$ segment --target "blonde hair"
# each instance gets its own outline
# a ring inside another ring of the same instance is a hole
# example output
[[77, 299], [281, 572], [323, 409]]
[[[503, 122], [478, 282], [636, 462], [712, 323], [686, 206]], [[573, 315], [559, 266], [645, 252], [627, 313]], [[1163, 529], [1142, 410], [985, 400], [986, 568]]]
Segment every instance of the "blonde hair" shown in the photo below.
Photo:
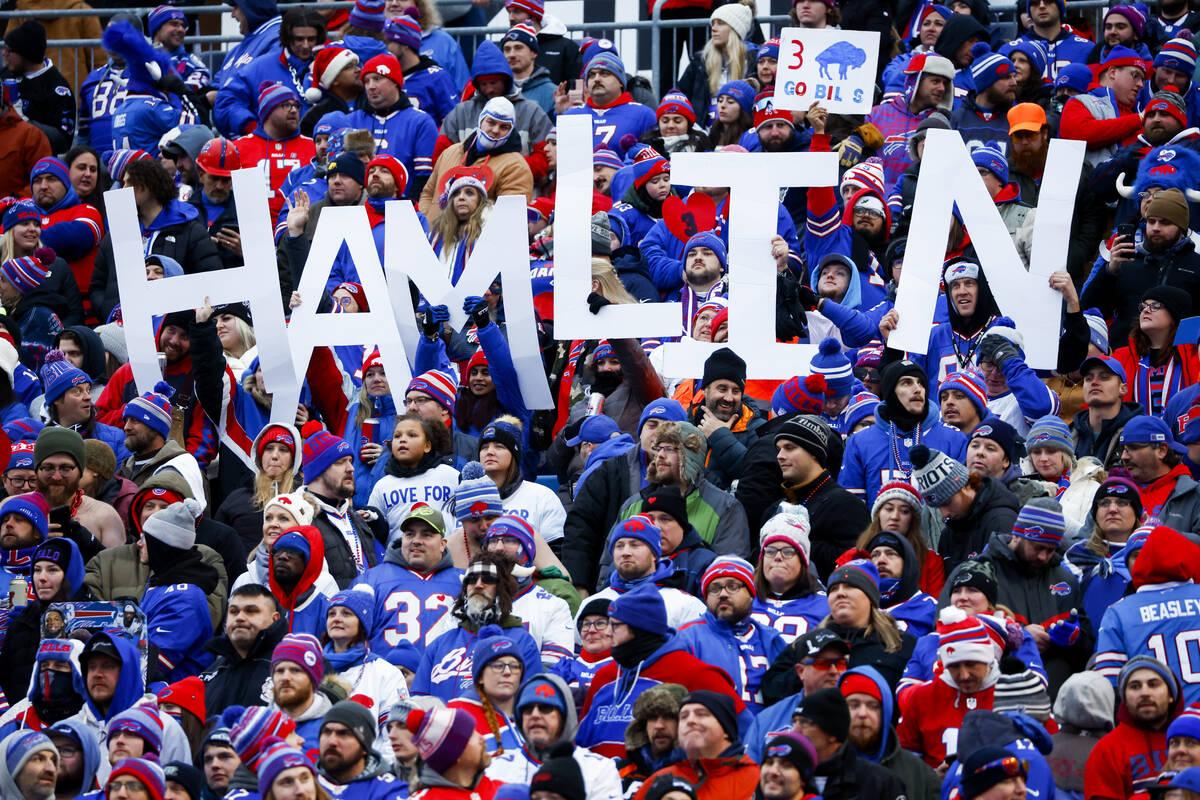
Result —
[[[705, 69], [708, 76], [709, 89], [714, 96], [724, 82], [743, 79], [745, 75], [747, 50], [744, 39], [729, 25], [729, 32], [725, 46], [719, 49], [709, 38], [701, 52]], [[754, 0], [741, 0], [741, 4], [749, 7], [753, 13], [756, 7]]]
[[[929, 548], [922, 534], [921, 511], [914, 510], [911, 518], [911, 522], [908, 530], [903, 536], [911, 545], [918, 560], [919, 573], [923, 573], [925, 558]], [[879, 523], [879, 515], [877, 513], [872, 515], [871, 521], [868, 527], [859, 537], [855, 545], [856, 549], [865, 550], [870, 541], [883, 531]]]
[[614, 304], [633, 304], [638, 302], [628, 291], [620, 280], [613, 265], [603, 259], [593, 257], [591, 261], [591, 278], [599, 283], [599, 294]]
[[479, 204], [466, 221], [460, 221], [448, 203], [447, 208], [442, 210], [432, 226], [434, 236], [441, 239], [444, 246], [453, 246], [461, 240], [471, 247], [478, 239], [482, 230], [485, 211], [491, 208], [492, 202], [488, 196], [479, 192], [476, 187], [462, 187], [470, 188], [478, 194], [482, 195]]
[[436, 4], [430, 0], [411, 0], [419, 12], [419, 21], [423, 32], [428, 32], [443, 25], [443, 20]]
[[[0, 262], [7, 261], [14, 257], [14, 236], [13, 229], [11, 228], [0, 234]], [[39, 233], [38, 247], [44, 246]]]
[[[864, 630], [864, 636], [877, 635], [886, 653], [893, 653], [899, 651], [902, 645], [902, 634], [891, 616], [874, 605], [871, 605], [868, 623]], [[833, 620], [831, 615], [824, 618], [818, 627], [827, 628]]]
[[[295, 480], [295, 471], [290, 467], [277, 479], [273, 479], [260, 469], [255, 475], [252, 507], [259, 510], [263, 509], [268, 502], [274, 497], [281, 494], [290, 494], [297, 488]], [[299, 457], [299, 453], [293, 453], [293, 460]]]
[[238, 358], [247, 351], [256, 346], [256, 338], [252, 327], [244, 320], [239, 317], [234, 316], [233, 319], [234, 328], [241, 345], [242, 350], [242, 354], [238, 354]]

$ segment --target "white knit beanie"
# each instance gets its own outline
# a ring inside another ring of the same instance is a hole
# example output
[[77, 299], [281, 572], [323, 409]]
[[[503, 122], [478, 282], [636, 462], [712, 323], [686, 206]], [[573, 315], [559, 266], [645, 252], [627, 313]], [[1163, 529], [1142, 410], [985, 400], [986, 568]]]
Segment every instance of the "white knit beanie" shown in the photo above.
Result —
[[153, 514], [147, 519], [143, 527], [146, 535], [151, 536], [169, 546], [183, 550], [190, 550], [196, 543], [196, 509], [203, 510], [203, 505], [190, 498], [181, 502], [172, 503], [168, 507]]
[[298, 490], [288, 494], [282, 494], [274, 497], [266, 503], [263, 509], [265, 513], [268, 508], [275, 506], [286, 511], [296, 520], [296, 524], [303, 526], [311, 525], [315, 515], [315, 510], [312, 504], [305, 499], [303, 490]]
[[738, 3], [728, 3], [715, 9], [710, 16], [710, 21], [719, 19], [729, 25], [738, 36], [745, 41], [753, 21], [753, 12], [749, 6]]
[[804, 505], [781, 502], [779, 511], [762, 525], [760, 536], [761, 547], [765, 547], [773, 541], [783, 542], [793, 546], [798, 550], [806, 567], [810, 562], [810, 542], [811, 524], [808, 509]]

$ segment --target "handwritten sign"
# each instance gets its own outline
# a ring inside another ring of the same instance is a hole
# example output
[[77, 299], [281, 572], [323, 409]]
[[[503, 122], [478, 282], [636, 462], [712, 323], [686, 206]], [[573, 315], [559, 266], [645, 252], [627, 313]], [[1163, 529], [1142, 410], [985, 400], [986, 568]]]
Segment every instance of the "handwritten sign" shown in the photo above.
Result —
[[874, 88], [879, 42], [879, 32], [826, 29], [784, 28], [780, 36], [780, 54], [775, 86], [774, 102], [775, 108], [806, 111], [813, 102], [818, 102], [831, 113], [850, 114], [864, 114], [870, 111], [874, 100]]

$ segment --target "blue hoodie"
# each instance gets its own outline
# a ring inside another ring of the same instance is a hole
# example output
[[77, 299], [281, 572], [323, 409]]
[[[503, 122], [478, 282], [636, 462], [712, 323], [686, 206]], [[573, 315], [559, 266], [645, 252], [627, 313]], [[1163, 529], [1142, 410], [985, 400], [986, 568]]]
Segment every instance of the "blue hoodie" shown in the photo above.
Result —
[[879, 745], [875, 751], [870, 753], [860, 752], [861, 756], [874, 763], [879, 763], [881, 759], [889, 753], [891, 740], [894, 735], [893, 723], [894, 717], [894, 699], [892, 691], [880, 672], [871, 666], [860, 666], [848, 670], [838, 678], [839, 688], [848, 675], [855, 674], [861, 675], [871, 680], [876, 686], [880, 693], [882, 706], [882, 729]]
[[85, 699], [85, 705], [95, 718], [106, 725], [115, 716], [130, 708], [142, 698], [146, 690], [140, 667], [141, 655], [136, 644], [121, 631], [116, 629], [108, 629], [96, 634], [89, 641], [81, 658], [81, 669], [88, 653], [103, 641], [111, 642], [120, 655], [123, 667], [120, 671], [113, 697], [105, 713], [101, 713], [89, 695], [82, 675], [78, 673], [74, 674], [75, 688]]
[[[911, 481], [911, 462], [908, 455], [909, 448], [918, 443], [912, 432], [897, 431], [894, 443], [891, 434], [891, 423], [880, 414], [886, 404], [881, 402], [875, 412], [876, 424], [862, 430], [848, 438], [838, 481], [843, 487], [870, 505], [884, 484], [897, 480]], [[958, 461], [964, 461], [967, 440], [964, 434], [941, 421], [938, 405], [930, 401], [925, 419], [920, 426], [920, 443], [937, 450]], [[896, 463], [896, 452], [903, 463]]]
[[279, 37], [281, 25], [281, 17], [275, 0], [236, 0], [235, 5], [242, 10], [246, 17], [249, 30], [242, 41], [229, 50], [219, 70], [213, 79], [212, 85], [219, 86], [223, 84], [226, 77], [236, 69], [248, 64], [252, 59], [269, 51], [279, 52], [281, 48]]
[[481, 42], [475, 53], [471, 68], [471, 80], [473, 85], [478, 78], [487, 75], [499, 75], [507, 78], [508, 84], [505, 89], [505, 96], [511, 90], [514, 78], [512, 70], [499, 47], [492, 41], [486, 39]]
[[49, 727], [44, 732], [58, 732], [69, 736], [80, 744], [83, 755], [83, 766], [81, 787], [86, 789], [92, 786], [100, 766], [101, 752], [95, 733], [81, 720], [74, 718], [68, 718]]

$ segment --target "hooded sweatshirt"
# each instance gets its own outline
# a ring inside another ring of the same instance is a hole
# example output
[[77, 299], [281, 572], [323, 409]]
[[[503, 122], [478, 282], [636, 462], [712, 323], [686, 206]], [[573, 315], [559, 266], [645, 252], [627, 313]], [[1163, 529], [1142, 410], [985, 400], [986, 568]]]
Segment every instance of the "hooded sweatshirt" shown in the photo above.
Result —
[[315, 586], [324, 569], [325, 551], [322, 535], [315, 527], [302, 525], [289, 530], [299, 533], [308, 542], [310, 553], [299, 578], [291, 590], [286, 590], [276, 580], [274, 572], [275, 552], [273, 548], [268, 561], [268, 585], [280, 606], [287, 614], [289, 621], [288, 633], [310, 633], [318, 637], [324, 632], [327, 607], [327, 599]]
[[1063, 684], [1055, 701], [1054, 713], [1061, 730], [1053, 735], [1053, 750], [1048, 760], [1058, 791], [1070, 793], [1072, 797], [1082, 797], [1084, 782], [1084, 767], [1088, 757], [1098, 742], [1113, 726], [1113, 690], [1104, 677], [1093, 671], [1086, 671], [1069, 679]]
[[[1026, 782], [1029, 797], [1046, 798], [1054, 795], [1054, 779], [1046, 757], [1052, 750], [1054, 743], [1044, 727], [1028, 715], [1017, 712], [1003, 713], [982, 709], [968, 715], [964, 720], [959, 736], [959, 751], [967, 755], [985, 746], [1000, 746], [1028, 764]], [[961, 785], [962, 761], [957, 761], [947, 773], [943, 785], [943, 792], [951, 792]]]
[[449, 612], [461, 587], [463, 571], [455, 568], [448, 547], [430, 571], [422, 572], [410, 566], [402, 553], [402, 540], [397, 536], [389, 544], [382, 563], [370, 569], [353, 581], [351, 588], [370, 593], [374, 598], [375, 606], [374, 623], [369, 636], [372, 649], [378, 652], [385, 652], [407, 641], [422, 652], [429, 641], [429, 634], [437, 623]]
[[[572, 743], [579, 724], [573, 696], [561, 677], [548, 674], [536, 678], [552, 687], [555, 695], [565, 708], [562, 729], [557, 738], [541, 750], [525, 740], [517, 749], [506, 749], [502, 755], [494, 758], [485, 772], [486, 776], [502, 783], [528, 784], [556, 746]], [[622, 796], [621, 782], [614, 762], [576, 745], [571, 753], [583, 776], [587, 789], [586, 800], [607, 800]], [[518, 698], [531, 680], [526, 680], [517, 691]], [[516, 724], [520, 727], [521, 709], [516, 709]]]
[[[902, 535], [889, 535], [882, 544], [894, 548], [899, 547], [903, 563], [902, 576], [896, 579], [881, 577], [880, 585], [882, 596], [881, 609], [892, 616], [901, 630], [906, 631], [919, 638], [934, 630], [937, 600], [919, 589], [922, 565], [909, 541]], [[869, 541], [867, 550], [873, 549]], [[877, 536], [873, 543], [879, 541]]]

